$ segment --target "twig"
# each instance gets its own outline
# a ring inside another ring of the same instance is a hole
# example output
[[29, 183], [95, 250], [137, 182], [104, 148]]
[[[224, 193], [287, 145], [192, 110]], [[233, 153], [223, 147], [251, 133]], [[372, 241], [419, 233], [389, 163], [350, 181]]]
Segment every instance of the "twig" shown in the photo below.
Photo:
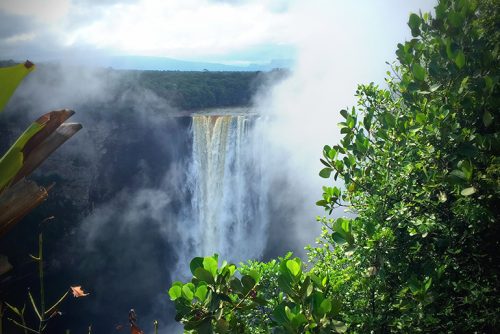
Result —
[[25, 331], [29, 331], [34, 333], [39, 334], [39, 332], [22, 324], [11, 318], [7, 318], [8, 320], [12, 322], [19, 327], [23, 328]]
[[49, 315], [52, 311], [56, 309], [57, 305], [58, 307], [60, 303], [61, 304], [68, 295], [69, 293], [69, 291], [66, 291], [66, 293], [52, 306], [46, 311], [45, 310], [45, 315]]

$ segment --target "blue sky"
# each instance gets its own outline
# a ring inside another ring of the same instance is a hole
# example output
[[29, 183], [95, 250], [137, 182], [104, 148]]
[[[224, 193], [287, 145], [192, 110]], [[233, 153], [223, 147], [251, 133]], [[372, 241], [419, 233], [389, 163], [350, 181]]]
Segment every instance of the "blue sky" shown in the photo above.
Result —
[[[1, 0], [0, 5], [0, 58], [29, 59], [36, 61], [71, 58], [84, 60], [112, 55], [150, 56], [243, 65], [251, 63], [267, 63], [274, 59], [296, 59], [304, 43], [310, 38], [317, 43], [334, 44], [350, 38], [358, 38], [355, 42], [370, 45], [374, 53], [384, 48], [392, 51], [395, 47], [394, 42], [407, 37], [406, 21], [409, 13], [432, 9], [434, 0], [343, 0], [126, 0]], [[324, 31], [334, 32], [325, 37]], [[374, 20], [366, 20], [366, 13]]]

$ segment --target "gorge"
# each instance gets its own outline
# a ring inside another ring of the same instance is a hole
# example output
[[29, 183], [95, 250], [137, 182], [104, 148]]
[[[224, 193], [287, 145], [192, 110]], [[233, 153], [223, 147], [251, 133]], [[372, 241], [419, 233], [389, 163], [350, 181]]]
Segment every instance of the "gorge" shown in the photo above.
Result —
[[[40, 110], [69, 106], [77, 111], [75, 118], [85, 126], [82, 132], [47, 161], [33, 178], [42, 185], [55, 184], [48, 200], [5, 238], [0, 245], [0, 253], [7, 255], [14, 268], [11, 276], [17, 279], [2, 278], [0, 294], [15, 305], [24, 302], [26, 286], [34, 286], [37, 279], [27, 255], [33, 251], [39, 223], [44, 217], [55, 216], [54, 223], [43, 227], [46, 240], [48, 295], [57, 295], [60, 289], [72, 284], [81, 284], [91, 292], [93, 297], [79, 303], [67, 303], [65, 316], [53, 321], [54, 331], [69, 328], [83, 328], [91, 323], [96, 332], [109, 332], [117, 324], [125, 322], [128, 309], [134, 307], [146, 323], [158, 318], [163, 324], [171, 322], [173, 312], [165, 291], [173, 280], [185, 278], [190, 269], [186, 265], [192, 257], [217, 253], [225, 260], [236, 262], [282, 255], [288, 250], [301, 251], [302, 246], [294, 241], [294, 236], [272, 233], [282, 224], [290, 224], [288, 216], [293, 210], [284, 211], [282, 203], [267, 195], [271, 183], [287, 184], [285, 178], [276, 178], [266, 171], [261, 137], [256, 130], [264, 120], [245, 101], [250, 101], [257, 88], [249, 95], [242, 90], [233, 93], [242, 97], [229, 107], [220, 102], [222, 108], [184, 110], [177, 107], [159, 91], [155, 91], [143, 83], [125, 78], [130, 73], [107, 71], [103, 79], [102, 72], [79, 72], [41, 66], [22, 86], [0, 123], [2, 135], [1, 147], [5, 149]], [[280, 79], [270, 74], [247, 75], [242, 84], [263, 89]], [[91, 82], [86, 87], [66, 85], [81, 75]], [[207, 73], [205, 77], [220, 78], [228, 73]], [[190, 80], [188, 72], [185, 77], [175, 74], [184, 80]], [[179, 96], [187, 92], [172, 93]]]

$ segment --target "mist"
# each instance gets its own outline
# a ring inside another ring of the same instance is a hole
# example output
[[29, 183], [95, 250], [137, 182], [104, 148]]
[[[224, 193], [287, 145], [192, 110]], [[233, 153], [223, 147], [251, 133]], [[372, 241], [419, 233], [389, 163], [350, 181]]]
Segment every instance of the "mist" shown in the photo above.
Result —
[[[267, 120], [259, 123], [258, 137], [263, 139], [264, 164], [274, 184], [270, 185], [270, 196], [275, 200], [273, 213], [279, 212], [281, 216], [271, 227], [268, 255], [274, 256], [281, 255], [286, 249], [282, 235], [292, 232], [293, 248], [298, 255], [304, 256], [303, 247], [314, 242], [320, 233], [320, 225], [314, 217], [325, 215], [324, 209], [315, 206], [315, 202], [322, 198], [322, 186], [332, 185], [333, 179], [323, 180], [317, 175], [323, 167], [320, 162], [323, 146], [338, 144], [341, 138], [340, 129], [337, 125], [341, 121], [340, 110], [356, 106], [355, 92], [358, 85], [373, 82], [383, 86], [385, 72], [391, 68], [385, 63], [394, 61], [396, 44], [411, 37], [406, 26], [407, 17], [411, 11], [430, 11], [434, 1], [409, 2], [404, 4], [398, 1], [386, 1], [375, 4], [369, 1], [352, 2], [330, 1], [295, 2], [290, 11], [293, 23], [289, 28], [297, 49], [297, 57], [290, 78], [267, 90], [263, 90], [256, 100], [256, 111]], [[333, 216], [343, 216], [343, 210], [335, 210]]]

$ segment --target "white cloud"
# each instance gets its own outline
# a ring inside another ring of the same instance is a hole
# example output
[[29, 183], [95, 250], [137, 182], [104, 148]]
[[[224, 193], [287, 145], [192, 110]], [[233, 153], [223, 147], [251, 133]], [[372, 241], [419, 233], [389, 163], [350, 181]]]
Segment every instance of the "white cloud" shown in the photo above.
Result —
[[[350, 1], [284, 0], [146, 0], [128, 1], [52, 0], [0, 0], [0, 13], [7, 14], [12, 18], [33, 20], [29, 31], [18, 31], [4, 37], [17, 43], [5, 43], [0, 49], [3, 54], [15, 55], [16, 47], [21, 58], [30, 50], [54, 54], [42, 58], [50, 58], [72, 50], [84, 50], [86, 54], [105, 53], [127, 55], [160, 56], [186, 59], [223, 61], [236, 63], [267, 62], [279, 54], [278, 58], [293, 58], [287, 52], [295, 47], [302, 48], [307, 47], [307, 43], [328, 46], [332, 44], [340, 45], [342, 41], [355, 38], [366, 46], [367, 59], [372, 49], [380, 48], [379, 41], [389, 40], [391, 36], [402, 36], [401, 32], [406, 30], [400, 19], [406, 22], [409, 8], [416, 10], [422, 5], [429, 7], [430, 0], [402, 2], [398, 0], [369, 1], [365, 0]], [[279, 51], [263, 54], [264, 47]], [[339, 50], [338, 54], [342, 52], [349, 55], [349, 50]], [[370, 32], [370, 37], [365, 39], [366, 31]]]
[[61, 19], [68, 14], [70, 0], [8, 0], [0, 2], [0, 10], [10, 14], [21, 16], [29, 16], [44, 23], [54, 22]]
[[270, 1], [255, 1], [233, 5], [223, 2], [213, 2], [204, 0], [163, 1], [159, 0], [143, 0], [137, 3], [117, 4], [103, 8], [99, 19], [66, 34], [65, 45], [84, 43], [105, 49], [110, 49], [129, 54], [189, 58], [224, 54], [263, 44], [281, 43], [287, 42], [288, 36], [286, 30], [289, 20], [287, 12], [276, 12], [274, 7], [267, 3]]

